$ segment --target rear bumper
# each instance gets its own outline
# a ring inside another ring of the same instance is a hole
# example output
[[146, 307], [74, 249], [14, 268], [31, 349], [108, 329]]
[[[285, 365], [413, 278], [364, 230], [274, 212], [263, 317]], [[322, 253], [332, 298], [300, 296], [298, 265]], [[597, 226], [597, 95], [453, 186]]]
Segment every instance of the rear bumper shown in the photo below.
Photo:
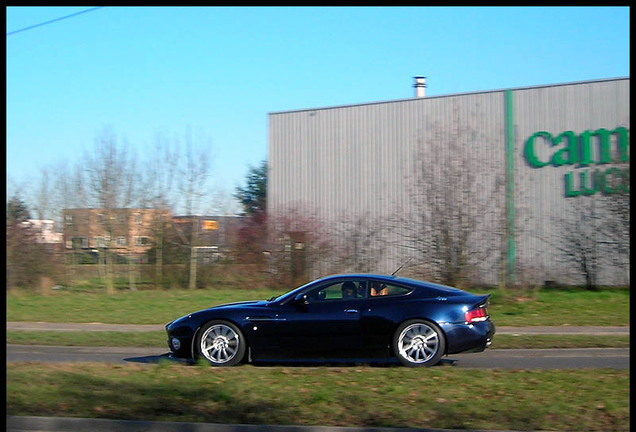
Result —
[[446, 353], [451, 354], [470, 352], [480, 352], [485, 350], [492, 342], [496, 329], [493, 321], [487, 320], [487, 321], [469, 324], [460, 323], [456, 324], [448, 324], [441, 326], [446, 335], [447, 344]]

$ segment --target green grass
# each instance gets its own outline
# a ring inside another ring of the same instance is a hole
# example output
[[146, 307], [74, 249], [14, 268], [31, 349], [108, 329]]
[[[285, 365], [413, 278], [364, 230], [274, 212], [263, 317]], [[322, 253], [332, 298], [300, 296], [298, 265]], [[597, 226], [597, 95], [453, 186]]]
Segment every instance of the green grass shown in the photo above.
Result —
[[523, 297], [505, 296], [494, 290], [489, 309], [495, 323], [500, 326], [538, 326], [581, 325], [620, 326], [629, 326], [630, 306], [630, 295], [629, 290], [605, 290], [599, 291], [550, 289], [539, 291], [537, 295], [532, 297]]
[[[7, 293], [6, 300], [7, 321], [75, 322], [80, 323], [91, 322], [137, 324], [163, 324], [185, 314], [211, 306], [229, 302], [264, 299], [283, 293], [279, 290], [261, 289], [255, 290], [237, 289], [199, 290], [145, 290], [133, 291], [123, 290], [109, 296], [102, 291], [76, 292], [69, 290], [61, 290], [45, 294]], [[604, 290], [595, 292], [583, 290], [552, 290], [541, 290], [532, 298], [507, 295], [495, 290], [491, 290], [492, 295], [489, 310], [493, 320], [497, 326], [591, 325], [624, 326], [629, 325], [630, 299], [629, 290]]]
[[45, 294], [7, 293], [7, 321], [73, 322], [78, 323], [97, 322], [118, 324], [164, 324], [187, 313], [228, 302], [266, 299], [283, 292], [268, 289], [250, 290], [145, 290], [133, 291], [123, 290], [111, 295], [96, 290], [92, 292], [78, 292], [70, 290], [63, 290]]
[[358, 366], [334, 367], [259, 367], [247, 365], [233, 368], [216, 368], [178, 365], [167, 362], [153, 365], [117, 365], [90, 363], [74, 364], [8, 363], [6, 373], [6, 415], [45, 416], [250, 424], [348, 426], [423, 428], [588, 431], [629, 431], [629, 370], [465, 370], [448, 367], [422, 369]]
[[490, 349], [544, 349], [559, 348], [563, 349], [574, 348], [630, 348], [630, 336], [617, 336], [613, 335], [609, 336], [593, 335], [523, 335], [519, 336], [511, 335], [496, 334]]
[[167, 336], [165, 332], [74, 332], [49, 331], [6, 331], [6, 344], [29, 345], [70, 346], [103, 347], [165, 347], [168, 351], [167, 342]]

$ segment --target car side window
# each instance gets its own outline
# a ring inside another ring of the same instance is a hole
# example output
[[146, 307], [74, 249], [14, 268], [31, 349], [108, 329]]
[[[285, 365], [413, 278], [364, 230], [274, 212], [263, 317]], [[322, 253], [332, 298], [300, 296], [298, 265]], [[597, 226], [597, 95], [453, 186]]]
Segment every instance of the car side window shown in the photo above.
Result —
[[405, 295], [412, 291], [411, 289], [400, 286], [382, 282], [372, 281], [370, 284], [370, 297], [375, 297], [394, 296]]
[[350, 300], [365, 298], [366, 285], [366, 281], [344, 281], [322, 286], [311, 291], [307, 295], [309, 303], [327, 301]]

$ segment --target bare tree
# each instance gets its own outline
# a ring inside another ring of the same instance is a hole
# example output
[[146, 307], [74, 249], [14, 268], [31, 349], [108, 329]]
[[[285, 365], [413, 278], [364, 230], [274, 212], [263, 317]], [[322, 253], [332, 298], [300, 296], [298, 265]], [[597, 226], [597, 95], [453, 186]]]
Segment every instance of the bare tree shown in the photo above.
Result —
[[90, 196], [97, 207], [105, 209], [127, 208], [134, 202], [137, 182], [136, 162], [126, 145], [119, 145], [116, 136], [111, 132], [107, 130], [96, 140], [92, 153], [87, 153], [84, 159]]
[[167, 226], [166, 215], [170, 213], [175, 200], [174, 193], [176, 189], [180, 155], [177, 145], [171, 145], [168, 139], [157, 136], [155, 140], [152, 154], [148, 162], [144, 166], [142, 182], [145, 193], [140, 197], [142, 206], [160, 210], [153, 213], [152, 229], [155, 241], [155, 285], [159, 286], [163, 279], [163, 262], [164, 244]]
[[[608, 250], [608, 256], [612, 257], [613, 265], [624, 269], [627, 276], [627, 281], [629, 284], [630, 244], [630, 195], [628, 189], [622, 193], [615, 193], [606, 195], [603, 199], [603, 204], [607, 211], [607, 219], [602, 229], [607, 240]], [[629, 163], [627, 164], [619, 164], [618, 167], [622, 168], [622, 172], [629, 172]], [[626, 184], [627, 189], [629, 184]]]
[[30, 213], [26, 204], [18, 195], [14, 195], [7, 203], [6, 210], [6, 285], [7, 289], [19, 288], [31, 290], [37, 287], [43, 279], [51, 275], [52, 261], [50, 255], [42, 244], [38, 243], [39, 231], [30, 220]]
[[305, 208], [290, 207], [290, 208], [281, 209], [275, 214], [270, 214], [267, 219], [268, 227], [269, 245], [268, 250], [270, 261], [270, 273], [273, 285], [294, 286], [307, 282], [318, 274], [323, 267], [331, 268], [332, 247], [331, 238], [325, 231], [325, 224], [321, 223], [316, 213]]
[[200, 211], [201, 200], [208, 192], [208, 181], [210, 174], [212, 157], [210, 144], [204, 141], [195, 141], [190, 131], [187, 131], [185, 139], [185, 154], [179, 169], [179, 189], [185, 214], [190, 215]]
[[562, 262], [572, 264], [575, 273], [583, 279], [586, 289], [591, 290], [598, 289], [599, 276], [604, 267], [624, 268], [627, 275], [629, 271], [629, 194], [613, 194], [606, 196], [581, 196], [574, 198], [570, 198], [570, 209], [565, 216], [552, 218], [558, 234], [547, 241], [560, 253], [557, 259]]
[[379, 262], [381, 261], [386, 244], [382, 236], [381, 229], [382, 225], [373, 219], [367, 212], [363, 214], [352, 216], [344, 215], [335, 222], [331, 223], [331, 231], [333, 250], [332, 260], [334, 265], [333, 272], [358, 272], [367, 273], [376, 271]]
[[[70, 166], [65, 160], [51, 166], [50, 172], [53, 173], [51, 202], [53, 218], [60, 226], [64, 226], [63, 214], [66, 209], [87, 207], [88, 203], [86, 184], [85, 173], [81, 165]], [[66, 276], [69, 283], [72, 283], [76, 277], [78, 261], [78, 257], [75, 250], [72, 250], [70, 254], [65, 254], [66, 263], [65, 268]]]
[[52, 202], [52, 179], [48, 169], [43, 167], [40, 171], [40, 176], [36, 184], [36, 189], [34, 195], [34, 210], [38, 219], [42, 220], [47, 219], [50, 217]]
[[460, 117], [455, 109], [451, 129], [443, 130], [439, 126], [432, 128], [431, 137], [419, 139], [419, 147], [413, 159], [413, 171], [408, 180], [410, 200], [404, 215], [398, 219], [399, 232], [405, 240], [406, 247], [411, 250], [426, 275], [444, 284], [459, 285], [479, 277], [479, 267], [489, 260], [496, 260], [495, 252], [500, 250], [503, 229], [501, 217], [503, 205], [503, 177], [497, 167], [501, 165], [490, 156], [480, 152], [482, 138], [476, 129], [474, 119]]
[[89, 196], [96, 207], [104, 210], [103, 226], [106, 232], [106, 247], [100, 248], [100, 263], [104, 268], [104, 280], [108, 294], [115, 292], [112, 266], [114, 257], [110, 250], [114, 240], [114, 232], [118, 224], [126, 223], [117, 217], [116, 210], [129, 207], [137, 197], [135, 193], [137, 184], [136, 161], [125, 145], [119, 145], [115, 136], [111, 131], [106, 130], [96, 141], [92, 153], [87, 153], [84, 158], [84, 166], [86, 171]]
[[590, 290], [597, 289], [598, 276], [601, 266], [600, 230], [602, 225], [603, 217], [600, 213], [594, 197], [578, 197], [571, 200], [571, 212], [564, 217], [554, 219], [555, 224], [558, 228], [559, 235], [552, 239], [552, 244], [561, 254], [557, 259], [564, 262], [573, 263], [578, 274], [584, 278], [586, 288]]
[[[211, 173], [212, 149], [211, 145], [205, 141], [195, 141], [190, 131], [187, 131], [185, 141], [185, 155], [179, 170], [179, 190], [181, 194], [184, 212], [188, 215], [192, 215], [201, 209], [202, 200], [209, 192], [208, 187], [208, 183]], [[201, 222], [199, 218], [193, 217], [193, 224], [189, 241], [190, 253], [190, 265], [189, 288], [193, 290], [196, 286], [197, 270], [197, 248]]]
[[65, 161], [57, 164], [52, 167], [52, 171], [56, 173], [53, 182], [54, 186], [53, 203], [54, 213], [61, 216], [64, 209], [85, 207], [89, 205], [89, 195], [86, 178], [86, 173], [81, 165], [70, 166]]

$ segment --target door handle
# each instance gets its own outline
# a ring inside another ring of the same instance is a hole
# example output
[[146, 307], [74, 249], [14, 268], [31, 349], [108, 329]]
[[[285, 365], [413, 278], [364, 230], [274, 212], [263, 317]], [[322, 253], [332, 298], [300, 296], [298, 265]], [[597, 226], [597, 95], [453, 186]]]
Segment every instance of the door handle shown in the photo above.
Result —
[[356, 309], [346, 309], [345, 312], [348, 313], [357, 313], [360, 312]]

